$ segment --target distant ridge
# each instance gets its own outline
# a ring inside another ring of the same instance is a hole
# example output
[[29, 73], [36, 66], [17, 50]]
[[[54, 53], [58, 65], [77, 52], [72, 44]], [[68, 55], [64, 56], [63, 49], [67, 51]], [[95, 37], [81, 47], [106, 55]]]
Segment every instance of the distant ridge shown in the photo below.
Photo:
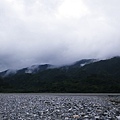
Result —
[[60, 67], [48, 64], [38, 65], [33, 65], [29, 67], [24, 68], [17, 70], [15, 70], [9, 69], [2, 72], [0, 72], [0, 76], [3, 77], [5, 77], [17, 74], [22, 74], [29, 73], [34, 74], [39, 72], [44, 71], [48, 69], [61, 68], [59, 69], [65, 68], [63, 69], [68, 68], [70, 68], [81, 67], [87, 64], [89, 64], [95, 61], [95, 59], [84, 59], [80, 60], [76, 62], [75, 61], [72, 65], [60, 66]]
[[41, 92], [48, 93], [120, 93], [120, 57], [117, 57], [119, 56], [108, 59], [99, 61], [94, 59], [85, 59], [72, 63], [74, 64], [58, 67], [48, 64], [40, 65], [36, 65], [18, 70], [16, 71], [7, 70], [0, 73], [1, 78], [0, 79], [0, 92], [36, 92], [43, 93]]

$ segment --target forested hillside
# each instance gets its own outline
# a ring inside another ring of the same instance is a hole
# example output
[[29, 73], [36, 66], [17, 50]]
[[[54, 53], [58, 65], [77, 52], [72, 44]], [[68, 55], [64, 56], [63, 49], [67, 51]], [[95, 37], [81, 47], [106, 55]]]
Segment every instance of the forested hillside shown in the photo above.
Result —
[[95, 60], [85, 60], [83, 63], [79, 61], [69, 66], [57, 67], [59, 68], [45, 69], [48, 67], [44, 66], [44, 69], [38, 71], [33, 73], [29, 73], [23, 72], [19, 70], [19, 74], [16, 73], [11, 75], [5, 76], [6, 77], [1, 76], [0, 81], [0, 92], [47, 92], [47, 93], [52, 92], [57, 92], [69, 93], [67, 92], [75, 93], [73, 92], [82, 93], [120, 93], [120, 57], [115, 57], [110, 59], [93, 62], [91, 62]]

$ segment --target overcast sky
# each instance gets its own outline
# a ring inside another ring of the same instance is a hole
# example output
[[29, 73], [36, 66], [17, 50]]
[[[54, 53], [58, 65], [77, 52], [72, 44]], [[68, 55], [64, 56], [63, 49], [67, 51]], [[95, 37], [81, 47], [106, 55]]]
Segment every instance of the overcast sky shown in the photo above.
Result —
[[120, 0], [0, 0], [0, 71], [10, 68], [11, 69], [16, 69], [37, 64], [49, 63], [57, 65], [66, 64], [85, 58], [91, 58], [104, 59], [109, 57], [116, 56], [120, 55]]

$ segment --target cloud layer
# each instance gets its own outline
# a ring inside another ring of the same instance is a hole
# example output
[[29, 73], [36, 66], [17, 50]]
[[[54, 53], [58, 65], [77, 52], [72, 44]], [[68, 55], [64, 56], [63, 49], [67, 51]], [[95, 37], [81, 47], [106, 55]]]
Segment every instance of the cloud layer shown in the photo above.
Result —
[[120, 1], [118, 0], [74, 0], [50, 0], [46, 1], [42, 0], [1, 0], [0, 3], [0, 70], [2, 70], [10, 68], [14, 69], [36, 64], [48, 63], [57, 65], [70, 63], [77, 60], [84, 58], [98, 58], [102, 59], [113, 56], [120, 55], [120, 33], [119, 35], [120, 27], [120, 17], [119, 13], [120, 9]]

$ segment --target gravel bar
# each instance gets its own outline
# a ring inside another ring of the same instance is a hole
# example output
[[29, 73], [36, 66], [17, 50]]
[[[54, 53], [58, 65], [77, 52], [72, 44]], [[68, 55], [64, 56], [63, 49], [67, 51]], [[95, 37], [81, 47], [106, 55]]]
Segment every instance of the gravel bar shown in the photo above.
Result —
[[101, 94], [100, 96], [94, 95], [91, 96], [87, 95], [88, 96], [80, 95], [68, 95], [46, 94], [0, 94], [0, 120], [120, 120], [120, 96], [114, 95], [116, 96], [110, 95], [112, 96], [104, 95], [102, 96]]

